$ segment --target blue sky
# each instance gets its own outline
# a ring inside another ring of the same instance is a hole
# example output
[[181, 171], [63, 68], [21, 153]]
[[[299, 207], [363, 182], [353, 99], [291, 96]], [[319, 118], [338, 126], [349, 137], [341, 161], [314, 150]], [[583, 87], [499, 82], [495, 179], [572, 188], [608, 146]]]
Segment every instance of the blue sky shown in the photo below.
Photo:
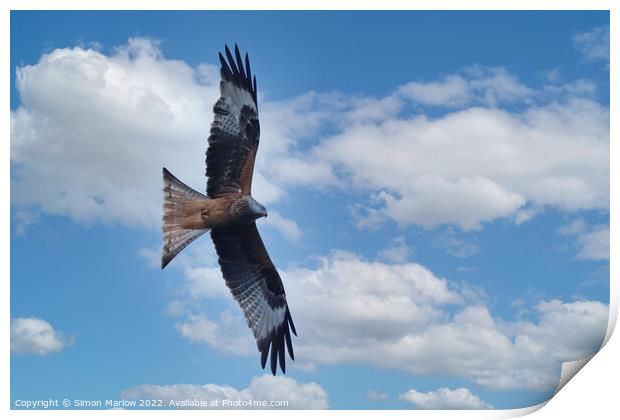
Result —
[[[12, 323], [11, 400], [59, 398], [167, 398], [171, 395], [214, 397], [198, 385], [232, 386], [241, 395], [265, 398], [264, 389], [279, 386], [293, 406], [316, 408], [515, 408], [539, 403], [552, 395], [562, 359], [585, 356], [603, 340], [609, 290], [609, 14], [604, 12], [13, 12], [11, 16], [11, 310]], [[249, 53], [258, 82], [262, 131], [254, 194], [271, 212], [258, 227], [283, 278], [299, 337], [295, 342], [297, 359], [286, 372], [288, 379], [264, 377], [249, 331], [222, 283], [209, 237], [200, 238], [164, 271], [158, 269], [161, 165], [195, 188], [203, 189], [204, 149], [217, 89], [217, 51], [236, 42]]]

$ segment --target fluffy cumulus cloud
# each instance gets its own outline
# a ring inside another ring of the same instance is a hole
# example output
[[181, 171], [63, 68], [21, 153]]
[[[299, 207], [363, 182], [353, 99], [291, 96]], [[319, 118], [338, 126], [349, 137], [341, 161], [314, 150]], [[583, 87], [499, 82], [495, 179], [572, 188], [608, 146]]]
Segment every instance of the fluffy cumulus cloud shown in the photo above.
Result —
[[[307, 383], [300, 383], [289, 377], [265, 375], [251, 379], [249, 387], [240, 390], [230, 386], [213, 384], [199, 385], [185, 384], [163, 385], [140, 385], [122, 392], [121, 397], [131, 399], [147, 398], [163, 400], [166, 404], [170, 401], [199, 400], [208, 402], [219, 400], [219, 407], [204, 407], [221, 409], [232, 408], [265, 408], [272, 409], [276, 408], [297, 409], [325, 409], [329, 407], [328, 394], [319, 384], [313, 382]], [[229, 401], [228, 405], [223, 405], [223, 400]]]
[[[438, 277], [421, 265], [409, 262], [393, 263], [370, 261], [346, 252], [336, 252], [321, 259], [315, 269], [290, 267], [280, 273], [287, 282], [287, 296], [297, 328], [301, 333], [294, 343], [297, 362], [291, 367], [313, 370], [324, 364], [363, 363], [425, 375], [450, 375], [467, 378], [482, 386], [497, 389], [530, 389], [546, 391], [555, 389], [563, 362], [587, 356], [598, 350], [607, 329], [608, 305], [595, 301], [562, 302], [557, 300], [541, 301], [531, 311], [532, 319], [528, 321], [507, 321], [494, 316], [479, 296], [473, 296], [467, 285], [455, 284]], [[203, 268], [190, 272], [198, 277], [187, 282], [183, 308], [178, 314], [181, 318], [177, 326], [182, 335], [195, 342], [200, 342], [224, 352], [253, 356], [257, 354], [244, 320], [229, 293], [197, 292], [216, 278], [216, 268]], [[231, 307], [212, 319], [197, 311], [192, 302], [208, 293], [223, 298]]]
[[535, 206], [550, 206], [569, 211], [594, 208], [608, 209], [609, 189], [609, 111], [592, 100], [574, 98], [565, 102], [532, 106], [519, 113], [512, 113], [501, 109], [475, 107], [457, 111], [432, 119], [421, 115], [408, 119], [389, 119], [378, 123], [360, 124], [346, 128], [339, 133], [323, 140], [313, 152], [331, 163], [360, 188], [369, 188], [378, 193], [378, 211], [402, 224], [417, 224], [431, 226], [447, 223], [458, 225], [464, 229], [480, 228], [482, 222], [514, 215], [528, 203]]
[[[269, 135], [256, 159], [255, 196], [270, 205], [285, 195], [288, 187], [357, 189], [375, 198], [360, 211], [367, 217], [358, 221], [358, 225], [368, 227], [390, 218], [403, 226], [410, 224], [429, 226], [452, 224], [465, 229], [479, 229], [484, 222], [506, 217], [522, 222], [526, 209], [549, 206], [566, 211], [609, 208], [609, 109], [592, 99], [593, 84], [585, 79], [535, 88], [527, 86], [505, 68], [474, 66], [435, 81], [409, 83], [380, 98], [329, 92], [309, 92], [288, 100], [261, 101], [261, 130]], [[218, 69], [212, 64], [191, 65], [164, 57], [155, 41], [137, 38], [107, 54], [83, 47], [59, 49], [43, 55], [37, 63], [18, 68], [17, 85], [22, 105], [11, 113], [12, 202], [17, 206], [38, 208], [41, 212], [65, 215], [81, 221], [101, 220], [156, 228], [160, 217], [160, 170], [165, 165], [183, 181], [200, 190], [204, 187], [204, 150], [218, 84]], [[283, 215], [272, 213], [276, 217], [267, 224], [294, 241], [301, 236], [301, 229]], [[427, 117], [424, 106], [448, 106], [447, 113]]]
[[212, 105], [217, 93], [216, 80], [206, 68], [193, 68], [182, 62], [164, 59], [155, 42], [144, 39], [132, 39], [109, 56], [92, 49], [74, 48], [58, 49], [42, 56], [38, 63], [17, 69], [17, 86], [22, 104], [11, 116], [11, 157], [15, 171], [12, 201], [19, 205], [37, 204], [44, 212], [66, 215], [81, 221], [101, 220], [122, 222], [131, 225], [156, 226], [159, 214], [161, 167], [165, 164], [191, 185], [199, 187], [205, 183], [197, 174], [203, 172], [201, 163]]
[[11, 319], [10, 334], [10, 347], [12, 353], [21, 354], [33, 354], [43, 356], [53, 352], [61, 351], [66, 345], [70, 344], [70, 340], [65, 339], [62, 334], [57, 331], [45, 320], [36, 318], [15, 318]]
[[437, 410], [446, 409], [491, 409], [493, 407], [483, 401], [477, 396], [473, 394], [466, 388], [448, 389], [450, 388], [440, 388], [436, 390], [428, 392], [420, 392], [414, 389], [408, 391], [399, 395], [400, 400], [413, 404], [416, 408], [423, 409], [433, 409]]
[[[20, 67], [17, 72], [17, 87], [22, 105], [11, 113], [11, 157], [14, 170], [12, 181], [12, 203], [19, 206], [37, 206], [44, 212], [68, 216], [78, 221], [90, 222], [97, 220], [154, 228], [158, 226], [161, 215], [161, 168], [165, 166], [186, 183], [200, 191], [205, 187], [204, 168], [206, 141], [212, 117], [212, 107], [219, 94], [219, 72], [217, 67], [206, 63], [193, 67], [181, 61], [167, 59], [162, 54], [156, 41], [136, 37], [107, 55], [97, 50], [78, 47], [58, 49], [43, 55], [37, 64]], [[264, 203], [271, 203], [284, 193], [263, 176], [259, 165], [255, 178], [255, 195]], [[261, 154], [287, 146], [274, 144], [281, 138], [277, 138], [267, 147], [262, 147]], [[284, 225], [286, 233], [295, 237], [298, 233], [293, 226]], [[271, 131], [267, 121], [265, 130]]]
[[[493, 317], [487, 306], [472, 303], [462, 306], [451, 315], [447, 304], [460, 298], [457, 292], [444, 289], [445, 283], [419, 267], [407, 266], [388, 267], [353, 259], [335, 261], [328, 267], [307, 273], [287, 272], [287, 278], [293, 278], [302, 286], [289, 286], [291, 306], [300, 309], [297, 324], [304, 327], [304, 333], [298, 341], [298, 359], [324, 363], [363, 362], [419, 374], [438, 375], [453, 375], [468, 378], [481, 385], [499, 389], [523, 388], [545, 390], [555, 388], [562, 362], [586, 356], [597, 350], [604, 336], [607, 320], [607, 306], [598, 302], [541, 302], [536, 309], [538, 319], [528, 323], [508, 323]], [[351, 285], [350, 279], [364, 274], [374, 277], [382, 290], [374, 290], [362, 280]], [[432, 304], [419, 304], [414, 299], [425, 296]]]

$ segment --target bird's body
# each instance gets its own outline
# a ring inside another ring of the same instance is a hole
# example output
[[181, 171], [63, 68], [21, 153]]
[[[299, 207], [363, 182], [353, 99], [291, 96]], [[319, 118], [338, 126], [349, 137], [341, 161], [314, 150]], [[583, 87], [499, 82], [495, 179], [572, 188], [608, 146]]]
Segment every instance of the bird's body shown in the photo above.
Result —
[[168, 194], [164, 207], [164, 215], [163, 219], [168, 232], [178, 229], [204, 230], [233, 225], [250, 223], [260, 217], [266, 216], [266, 210], [263, 214], [262, 206], [255, 208], [251, 205], [256, 202], [251, 196], [239, 194], [229, 194], [213, 199], [206, 198], [202, 199], [182, 198], [174, 200], [173, 195], [174, 184], [181, 182], [172, 175], [169, 171], [165, 170], [164, 175], [164, 195]]
[[291, 358], [294, 358], [290, 332], [296, 333], [289, 310], [282, 281], [266, 250], [256, 227], [255, 220], [267, 216], [266, 209], [251, 196], [252, 176], [260, 135], [256, 89], [256, 78], [252, 80], [248, 54], [244, 63], [235, 45], [236, 61], [227, 47], [225, 49], [228, 61], [220, 54], [221, 69], [220, 96], [214, 107], [214, 120], [211, 126], [206, 159], [207, 195], [197, 192], [180, 181], [164, 168], [164, 200], [162, 269], [181, 251], [194, 240], [210, 230], [225, 282], [243, 311], [247, 322], [256, 339], [263, 368], [271, 350], [271, 371], [275, 375], [277, 364], [285, 371], [285, 344]]

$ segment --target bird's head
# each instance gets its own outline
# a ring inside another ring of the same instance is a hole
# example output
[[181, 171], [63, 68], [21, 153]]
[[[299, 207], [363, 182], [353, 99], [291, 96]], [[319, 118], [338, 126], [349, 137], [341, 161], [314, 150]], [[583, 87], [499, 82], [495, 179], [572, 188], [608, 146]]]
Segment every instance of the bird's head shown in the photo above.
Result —
[[251, 197], [248, 197], [248, 206], [250, 213], [251, 216], [255, 219], [257, 219], [263, 217], [267, 217], [267, 212], [265, 207]]

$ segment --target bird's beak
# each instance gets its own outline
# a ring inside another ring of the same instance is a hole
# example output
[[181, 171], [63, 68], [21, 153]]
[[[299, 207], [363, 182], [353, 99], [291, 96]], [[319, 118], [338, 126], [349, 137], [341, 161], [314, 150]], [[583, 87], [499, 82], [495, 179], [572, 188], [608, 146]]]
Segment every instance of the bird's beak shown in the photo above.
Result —
[[267, 211], [263, 211], [263, 213], [262, 213], [264, 217], [267, 217], [268, 215]]

